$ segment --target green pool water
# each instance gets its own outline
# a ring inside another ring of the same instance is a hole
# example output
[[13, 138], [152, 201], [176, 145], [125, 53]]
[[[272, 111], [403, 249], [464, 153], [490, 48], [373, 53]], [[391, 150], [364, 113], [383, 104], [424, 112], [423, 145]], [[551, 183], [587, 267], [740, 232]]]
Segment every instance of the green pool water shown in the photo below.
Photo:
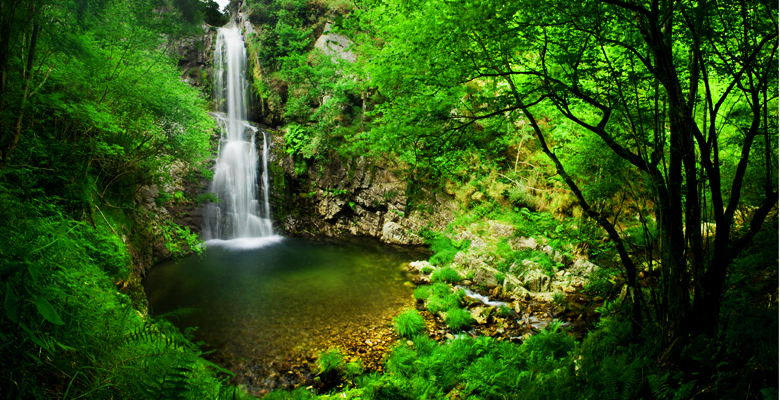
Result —
[[282, 354], [308, 354], [329, 347], [329, 340], [336, 333], [352, 327], [369, 326], [398, 313], [404, 305], [408, 306], [412, 291], [404, 274], [406, 263], [428, 257], [424, 249], [384, 245], [376, 241], [367, 239], [343, 241], [280, 238], [260, 247], [234, 245], [229, 242], [209, 246], [201, 256], [194, 255], [157, 265], [149, 273], [144, 283], [152, 314], [159, 315], [181, 308], [197, 308], [195, 312], [172, 321], [181, 328], [196, 325], [195, 339], [207, 342], [208, 348], [218, 349], [227, 358], [257, 359]]

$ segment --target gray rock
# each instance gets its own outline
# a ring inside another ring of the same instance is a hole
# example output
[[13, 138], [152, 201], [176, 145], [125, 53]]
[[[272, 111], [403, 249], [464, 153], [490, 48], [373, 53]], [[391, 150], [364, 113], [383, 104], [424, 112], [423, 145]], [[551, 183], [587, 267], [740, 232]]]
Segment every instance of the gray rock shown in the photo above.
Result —
[[356, 56], [348, 49], [353, 43], [350, 39], [343, 35], [333, 33], [329, 33], [331, 30], [331, 23], [326, 23], [323, 33], [317, 40], [314, 46], [328, 55], [335, 61], [340, 58], [354, 64], [356, 60]]
[[522, 276], [523, 286], [527, 289], [532, 292], [544, 292], [549, 291], [550, 287], [551, 280], [549, 276], [543, 272], [538, 270], [529, 270]]
[[528, 250], [536, 250], [538, 246], [536, 240], [532, 237], [530, 238], [520, 237], [509, 241], [510, 246], [513, 250], [517, 251]]
[[382, 231], [381, 241], [386, 243], [397, 244], [422, 244], [423, 242], [421, 238], [408, 230], [408, 229], [392, 221], [386, 221], [383, 226]]
[[481, 268], [476, 271], [473, 279], [474, 283], [487, 289], [492, 289], [498, 286], [499, 283], [497, 281], [494, 272]]
[[542, 251], [550, 257], [554, 257], [554, 250], [551, 246], [547, 245], [545, 245], [542, 249]]

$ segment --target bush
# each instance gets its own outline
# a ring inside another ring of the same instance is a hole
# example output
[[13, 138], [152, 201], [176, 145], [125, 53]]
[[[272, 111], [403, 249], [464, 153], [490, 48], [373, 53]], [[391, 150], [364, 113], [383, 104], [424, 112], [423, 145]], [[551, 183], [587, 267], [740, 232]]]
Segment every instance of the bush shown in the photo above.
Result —
[[369, 398], [375, 400], [410, 400], [413, 398], [411, 394], [412, 390], [411, 384], [407, 381], [392, 375], [384, 375], [369, 383], [366, 389], [366, 393]]
[[455, 292], [447, 285], [443, 283], [436, 283], [431, 286], [431, 294], [426, 302], [426, 307], [431, 313], [435, 313], [457, 307], [459, 306], [461, 300], [466, 293], [462, 290]]
[[529, 365], [540, 364], [545, 364], [548, 359], [556, 360], [566, 357], [569, 353], [575, 349], [576, 343], [575, 339], [562, 330], [559, 323], [551, 323], [540, 333], [531, 337], [522, 344], [522, 351]]
[[331, 349], [324, 352], [320, 353], [317, 363], [317, 375], [323, 375], [338, 374], [344, 365], [344, 357], [338, 349]]
[[431, 295], [431, 290], [430, 286], [421, 286], [414, 289], [414, 296], [416, 300], [427, 300]]
[[431, 277], [432, 281], [437, 282], [444, 282], [452, 284], [460, 282], [462, 278], [458, 272], [453, 269], [449, 267], [445, 267], [437, 270], [433, 273]]
[[455, 331], [460, 331], [465, 328], [471, 325], [475, 322], [468, 311], [460, 308], [451, 308], [446, 312], [445, 321], [449, 328]]
[[402, 337], [410, 338], [426, 329], [425, 321], [419, 313], [415, 310], [406, 310], [397, 316], [394, 321], [394, 327], [397, 334]]
[[439, 237], [431, 241], [431, 250], [434, 251], [434, 255], [429, 260], [430, 263], [434, 265], [446, 265], [451, 263], [458, 251], [467, 249], [470, 245], [470, 241], [465, 240], [458, 242], [452, 242], [449, 238], [443, 237]]
[[351, 362], [347, 363], [344, 367], [344, 373], [347, 378], [351, 379], [362, 374], [364, 371], [361, 360]]

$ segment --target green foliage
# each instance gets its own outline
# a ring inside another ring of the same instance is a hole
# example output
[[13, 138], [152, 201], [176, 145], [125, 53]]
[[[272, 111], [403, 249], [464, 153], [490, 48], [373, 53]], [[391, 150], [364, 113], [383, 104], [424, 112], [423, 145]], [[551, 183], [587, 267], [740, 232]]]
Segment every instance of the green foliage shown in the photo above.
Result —
[[419, 313], [415, 310], [405, 310], [394, 319], [394, 329], [399, 336], [407, 338], [411, 338], [420, 333], [426, 330], [426, 326], [425, 321]]
[[344, 374], [348, 379], [352, 379], [362, 374], [364, 370], [361, 360], [349, 362], [344, 365]]
[[468, 311], [461, 308], [451, 308], [446, 311], [445, 318], [445, 322], [448, 326], [448, 327], [454, 331], [460, 331], [476, 322], [474, 320]]
[[427, 300], [431, 295], [431, 291], [430, 286], [425, 285], [427, 286], [420, 286], [414, 289], [413, 295], [416, 300]]
[[451, 263], [458, 251], [465, 250], [470, 246], [470, 241], [465, 240], [457, 243], [453, 242], [448, 238], [440, 235], [429, 243], [434, 254], [429, 260], [434, 265], [442, 266]]
[[459, 306], [466, 293], [462, 290], [454, 291], [446, 284], [438, 282], [430, 286], [431, 290], [431, 294], [426, 301], [426, 307], [431, 313], [435, 313], [448, 310]]
[[431, 279], [434, 282], [442, 282], [446, 283], [453, 284], [460, 282], [462, 278], [458, 272], [453, 269], [449, 267], [442, 267], [433, 272]]
[[321, 353], [320, 352], [317, 362], [317, 373], [320, 375], [327, 375], [338, 374], [343, 368], [345, 364], [344, 357], [338, 349], [330, 349]]
[[[108, 236], [114, 234], [107, 228], [98, 228], [66, 218], [46, 203], [24, 205], [16, 202], [20, 210], [27, 209], [28, 213], [9, 226], [7, 218], [3, 222], [1, 253], [4, 260], [17, 260], [3, 263], [0, 269], [1, 287], [5, 317], [0, 320], [3, 332], [0, 362], [3, 370], [11, 374], [1, 379], [14, 379], [16, 393], [45, 397], [59, 393], [56, 397], [76, 397], [107, 398], [128, 396], [141, 398], [150, 397], [181, 398], [218, 397], [223, 389], [214, 376], [212, 366], [198, 357], [201, 353], [199, 346], [188, 339], [189, 329], [184, 334], [167, 322], [141, 316], [132, 308], [130, 299], [125, 295], [117, 293], [110, 273], [127, 270], [128, 259], [126, 250]], [[40, 381], [37, 376], [50, 376], [52, 380]], [[106, 261], [119, 263], [113, 267], [106, 267]]]
[[553, 293], [553, 297], [552, 301], [555, 305], [559, 306], [563, 305], [565, 301], [565, 297], [563, 293], [557, 290]]
[[205, 243], [199, 239], [198, 235], [191, 232], [189, 227], [182, 227], [171, 221], [169, 221], [160, 227], [165, 243], [166, 249], [175, 257], [194, 252], [200, 255], [205, 248]]

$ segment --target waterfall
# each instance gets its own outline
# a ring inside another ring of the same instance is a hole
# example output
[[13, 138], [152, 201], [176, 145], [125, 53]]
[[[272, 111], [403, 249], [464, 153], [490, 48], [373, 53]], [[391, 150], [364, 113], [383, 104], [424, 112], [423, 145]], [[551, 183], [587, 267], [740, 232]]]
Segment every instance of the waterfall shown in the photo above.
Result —
[[[213, 114], [222, 131], [214, 173], [214, 177], [209, 189], [220, 201], [206, 205], [204, 219], [203, 236], [208, 242], [252, 238], [275, 238], [272, 226], [269, 202], [267, 159], [268, 144], [265, 132], [261, 132], [263, 142], [261, 187], [258, 187], [258, 152], [255, 140], [258, 135], [258, 130], [246, 121], [247, 107], [246, 52], [240, 28], [218, 28], [214, 64], [214, 96], [220, 111]], [[262, 193], [262, 205], [258, 200], [258, 193]]]

